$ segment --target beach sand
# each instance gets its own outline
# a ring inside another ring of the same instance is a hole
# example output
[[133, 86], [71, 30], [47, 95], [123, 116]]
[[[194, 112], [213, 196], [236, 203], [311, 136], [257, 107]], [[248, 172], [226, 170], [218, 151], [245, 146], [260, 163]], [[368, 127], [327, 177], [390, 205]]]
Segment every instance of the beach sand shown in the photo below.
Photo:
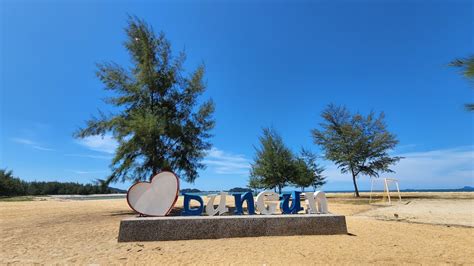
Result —
[[[346, 215], [349, 235], [317, 236], [256, 237], [227, 239], [156, 242], [118, 243], [117, 239], [120, 220], [134, 215], [127, 205], [125, 199], [97, 200], [86, 200], [82, 201], [53, 199], [19, 202], [0, 202], [0, 264], [12, 263], [109, 264], [139, 263], [160, 264], [329, 264], [366, 264], [370, 263], [399, 264], [403, 263], [414, 264], [474, 264], [474, 193], [404, 193], [402, 204], [389, 205], [378, 202], [369, 206], [367, 198], [354, 200], [349, 194], [328, 194], [330, 212]], [[183, 204], [180, 198], [178, 205]]]

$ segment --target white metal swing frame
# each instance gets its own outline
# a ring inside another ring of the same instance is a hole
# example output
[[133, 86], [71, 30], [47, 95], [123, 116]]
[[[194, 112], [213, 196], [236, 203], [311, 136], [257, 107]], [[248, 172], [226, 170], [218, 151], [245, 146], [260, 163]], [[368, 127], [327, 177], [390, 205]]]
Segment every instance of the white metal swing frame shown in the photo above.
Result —
[[[400, 203], [401, 201], [401, 196], [399, 187], [399, 183], [398, 179], [390, 178], [383, 178], [384, 185], [383, 200], [384, 202], [385, 200], [385, 195], [387, 195], [389, 204], [391, 204], [390, 190], [389, 189], [388, 183], [395, 183], [397, 189], [399, 200]], [[369, 203], [373, 202], [372, 201], [373, 187], [376, 180], [375, 178], [371, 178], [371, 187]]]

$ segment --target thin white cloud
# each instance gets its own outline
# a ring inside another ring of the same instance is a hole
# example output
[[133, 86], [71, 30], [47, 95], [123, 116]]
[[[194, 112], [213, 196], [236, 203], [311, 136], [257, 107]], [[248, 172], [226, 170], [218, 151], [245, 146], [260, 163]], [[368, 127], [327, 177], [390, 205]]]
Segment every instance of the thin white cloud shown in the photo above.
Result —
[[91, 150], [106, 153], [113, 154], [118, 146], [117, 142], [113, 139], [112, 135], [108, 134], [103, 136], [98, 135], [86, 137], [82, 139], [78, 140], [78, 143], [87, 148]]
[[72, 157], [93, 158], [91, 159], [102, 159], [107, 160], [112, 159], [112, 156], [104, 155], [85, 154], [84, 154], [65, 154], [65, 156]]
[[55, 151], [54, 149], [43, 147], [44, 146], [33, 145], [32, 148], [35, 149], [45, 151]]
[[[396, 173], [381, 173], [380, 178], [391, 177], [399, 179], [400, 185], [404, 188], [459, 188], [468, 185], [474, 185], [474, 146], [468, 146], [466, 147], [459, 147], [451, 149], [442, 149], [427, 151], [400, 153], [394, 155], [405, 157], [400, 162], [391, 168]], [[328, 180], [332, 182], [341, 182], [339, 181], [351, 182], [349, 174], [342, 175], [339, 170], [332, 162], [326, 162], [326, 169], [323, 174], [328, 177]]]
[[18, 143], [28, 145], [35, 145], [36, 143], [28, 139], [18, 138], [12, 138], [11, 140]]
[[238, 155], [230, 153], [225, 152], [214, 147], [208, 152], [206, 157], [202, 162], [207, 165], [214, 173], [219, 174], [227, 174], [244, 175], [249, 173], [250, 165], [250, 161], [242, 155]]
[[[400, 181], [411, 186], [424, 187], [461, 187], [465, 185], [474, 185], [474, 146], [468, 146], [466, 147], [459, 147], [451, 149], [445, 149], [420, 152], [414, 152], [399, 154], [399, 156], [406, 157], [392, 168], [397, 173], [393, 176], [399, 177]], [[421, 186], [417, 184], [422, 184]]]
[[82, 175], [83, 174], [92, 174], [107, 173], [107, 171], [103, 170], [94, 171], [90, 171], [76, 170], [69, 170], [67, 171], [73, 172], [73, 173]]
[[44, 151], [54, 151], [54, 149], [48, 148], [43, 146], [32, 140], [23, 138], [12, 138], [11, 140], [15, 142], [23, 145], [28, 146], [34, 149]]

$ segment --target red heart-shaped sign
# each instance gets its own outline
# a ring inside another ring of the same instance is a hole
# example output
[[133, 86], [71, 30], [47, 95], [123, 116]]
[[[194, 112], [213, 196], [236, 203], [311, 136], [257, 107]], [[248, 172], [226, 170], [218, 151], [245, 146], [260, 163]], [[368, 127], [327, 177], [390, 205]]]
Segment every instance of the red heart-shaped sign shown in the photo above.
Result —
[[164, 171], [152, 177], [150, 182], [137, 182], [129, 188], [127, 195], [127, 201], [129, 206], [135, 211], [140, 214], [150, 216], [165, 216], [170, 212], [177, 200], [179, 192], [179, 179], [173, 172]]

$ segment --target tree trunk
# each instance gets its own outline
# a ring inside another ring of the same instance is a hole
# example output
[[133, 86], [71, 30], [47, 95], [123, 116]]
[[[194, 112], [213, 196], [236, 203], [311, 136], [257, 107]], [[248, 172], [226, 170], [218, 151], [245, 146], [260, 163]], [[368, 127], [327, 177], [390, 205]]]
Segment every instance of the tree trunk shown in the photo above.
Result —
[[357, 185], [356, 180], [356, 175], [355, 177], [353, 170], [352, 173], [353, 181], [355, 192], [356, 197], [360, 197], [360, 196]]
[[281, 194], [282, 186], [280, 185], [278, 185], [278, 193]]

